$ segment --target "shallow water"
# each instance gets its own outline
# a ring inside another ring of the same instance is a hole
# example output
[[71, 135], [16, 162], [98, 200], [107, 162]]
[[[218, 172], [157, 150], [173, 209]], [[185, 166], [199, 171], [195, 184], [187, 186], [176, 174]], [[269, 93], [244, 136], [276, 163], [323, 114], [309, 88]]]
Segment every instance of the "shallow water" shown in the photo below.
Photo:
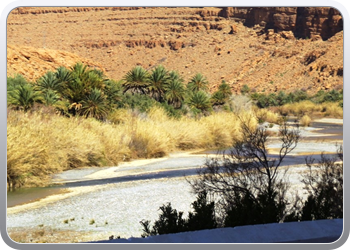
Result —
[[[116, 168], [115, 172], [119, 176], [108, 178], [108, 177], [95, 180], [87, 177], [92, 174], [109, 168], [107, 167], [93, 167], [81, 169], [76, 169], [63, 172], [54, 176], [53, 180], [60, 180], [67, 183], [59, 187], [36, 188], [20, 189], [12, 192], [8, 192], [7, 203], [7, 207], [13, 206], [39, 199], [59, 192], [64, 188], [83, 186], [102, 185], [112, 183], [130, 182], [130, 181], [158, 179], [163, 178], [169, 178], [195, 175], [199, 166], [203, 165], [206, 161], [206, 157], [200, 156], [194, 154], [189, 157], [178, 157], [175, 155], [167, 159], [138, 166], [123, 166]], [[323, 122], [313, 122], [311, 127], [319, 129], [315, 136], [303, 137], [303, 143], [299, 143], [295, 151], [301, 153], [312, 153], [325, 151], [328, 152], [336, 152], [336, 148], [335, 144], [324, 142], [328, 140], [343, 140], [343, 125]], [[305, 154], [300, 155], [288, 155], [284, 160], [283, 165], [301, 164], [305, 163]], [[204, 154], [231, 153], [229, 148], [224, 150], [207, 150], [197, 153]], [[272, 148], [278, 148], [280, 145], [278, 141], [272, 141], [268, 146]], [[273, 158], [278, 155], [269, 154]], [[320, 158], [317, 155], [313, 158]]]
[[44, 197], [62, 192], [62, 187], [53, 187], [33, 188], [25, 188], [17, 189], [14, 191], [8, 191], [7, 194], [7, 207], [12, 207], [21, 204], [35, 201]]

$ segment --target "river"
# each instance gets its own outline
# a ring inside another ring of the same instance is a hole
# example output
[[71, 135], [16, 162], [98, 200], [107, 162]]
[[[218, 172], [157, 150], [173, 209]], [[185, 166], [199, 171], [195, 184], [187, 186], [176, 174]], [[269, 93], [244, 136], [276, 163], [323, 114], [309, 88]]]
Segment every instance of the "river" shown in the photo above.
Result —
[[[75, 170], [70, 170], [54, 176], [53, 180], [56, 186], [47, 188], [24, 189], [8, 193], [7, 207], [8, 205], [7, 225], [8, 229], [21, 228], [35, 228], [43, 225], [60, 230], [70, 230], [92, 233], [97, 237], [92, 239], [105, 239], [111, 234], [123, 237], [140, 237], [142, 230], [139, 221], [145, 219], [154, 221], [158, 216], [160, 206], [169, 202], [179, 211], [184, 211], [185, 215], [191, 208], [190, 204], [195, 200], [195, 195], [191, 192], [191, 188], [187, 180], [196, 175], [197, 169], [205, 163], [207, 157], [215, 156], [216, 151], [209, 150], [195, 153], [174, 153], [165, 158], [145, 160], [138, 160], [120, 164], [120, 166], [104, 168], [90, 168]], [[321, 151], [331, 155], [336, 153], [335, 142], [342, 142], [343, 129], [342, 120], [322, 120], [313, 123], [311, 128], [302, 128], [303, 139], [293, 153], [287, 156], [284, 162], [284, 166], [301, 164], [299, 168], [295, 167], [289, 179], [296, 188], [301, 188], [298, 177], [298, 173], [303, 171], [303, 165], [306, 154], [312, 154], [316, 159]], [[271, 150], [270, 158], [274, 156], [273, 149], [279, 146], [276, 140], [271, 140], [268, 146]], [[67, 189], [67, 193], [57, 194]]]

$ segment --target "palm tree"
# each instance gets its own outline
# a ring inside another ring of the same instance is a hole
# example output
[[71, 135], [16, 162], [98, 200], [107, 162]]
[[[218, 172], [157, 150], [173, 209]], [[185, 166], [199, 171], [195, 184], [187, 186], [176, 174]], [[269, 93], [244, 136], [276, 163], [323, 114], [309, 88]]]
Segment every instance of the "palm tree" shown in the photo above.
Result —
[[123, 79], [125, 81], [123, 85], [124, 89], [124, 93], [130, 90], [133, 94], [138, 93], [145, 94], [147, 93], [147, 89], [149, 85], [149, 73], [143, 68], [139, 66], [136, 66], [125, 75]]
[[224, 79], [220, 85], [219, 84], [218, 91], [222, 92], [225, 98], [229, 98], [232, 94], [231, 87], [230, 88], [229, 83], [228, 85]]
[[55, 108], [61, 112], [62, 113], [66, 113], [68, 112], [69, 102], [66, 100], [62, 100], [61, 96], [53, 90], [50, 89], [42, 93], [42, 100], [43, 104], [47, 106], [51, 106]]
[[81, 109], [78, 110], [78, 114], [85, 116], [86, 118], [91, 117], [93, 117], [97, 119], [102, 120], [107, 116], [108, 112], [108, 105], [106, 100], [101, 90], [94, 88], [89, 95], [84, 98], [81, 102], [82, 106]]
[[26, 85], [21, 85], [19, 86], [15, 89], [9, 92], [8, 93], [8, 102], [9, 104], [14, 106], [19, 109], [24, 109], [22, 110], [26, 111], [31, 108], [34, 104], [34, 103], [42, 100], [42, 98], [39, 92], [34, 89], [32, 85], [28, 84], [24, 84]]
[[191, 79], [187, 86], [188, 89], [193, 92], [200, 91], [200, 90], [204, 91], [208, 91], [208, 82], [206, 78], [202, 74], [198, 73], [193, 77]]
[[39, 79], [37, 82], [37, 87], [40, 91], [45, 92], [49, 90], [56, 91], [54, 92], [59, 92], [62, 88], [62, 82], [57, 78], [55, 73], [51, 71], [48, 71], [47, 73], [40, 78]]
[[77, 63], [71, 67], [70, 70], [74, 78], [80, 78], [80, 79], [84, 78], [84, 76], [88, 71], [88, 66], [81, 63]]
[[177, 79], [170, 81], [165, 87], [165, 99], [168, 103], [169, 104], [173, 105], [174, 108], [180, 108], [184, 99], [185, 95], [185, 89], [184, 84], [178, 79]]
[[7, 77], [7, 92], [11, 91], [15, 89], [19, 86], [21, 86], [29, 83], [27, 81], [22, 75], [18, 74], [17, 74], [13, 77]]
[[67, 84], [75, 78], [72, 75], [71, 71], [66, 68], [62, 66], [58, 68], [57, 69], [55, 73], [56, 78], [60, 81], [62, 85], [66, 85]]
[[232, 93], [231, 90], [230, 86], [223, 80], [221, 84], [219, 86], [217, 91], [212, 95], [211, 99], [213, 104], [216, 105], [221, 105], [225, 103], [228, 100]]
[[180, 74], [176, 71], [173, 70], [169, 72], [168, 75], [168, 80], [169, 82], [175, 80], [177, 80], [181, 82], [182, 84], [184, 81], [184, 80]]
[[104, 92], [106, 95], [107, 100], [110, 105], [113, 105], [122, 101], [123, 97], [123, 89], [122, 84], [123, 86], [123, 81], [121, 80], [117, 81], [111, 80], [107, 80], [106, 83], [105, 87]]
[[157, 66], [151, 73], [149, 77], [149, 83], [148, 90], [150, 94], [150, 96], [156, 100], [156, 101], [160, 102], [163, 100], [164, 96], [165, 87], [167, 83], [168, 75], [168, 73], [166, 69], [162, 66]]
[[209, 98], [208, 94], [203, 91], [197, 91], [192, 93], [188, 101], [189, 108], [201, 110], [202, 112], [205, 111], [209, 110], [211, 107], [210, 96]]
[[211, 97], [211, 101], [213, 104], [214, 105], [223, 105], [225, 103], [226, 99], [226, 98], [223, 92], [219, 91], [216, 91]]
[[87, 67], [89, 66], [78, 63], [70, 67], [70, 71], [69, 75], [64, 69], [59, 70], [62, 75], [62, 80], [64, 79], [66, 83], [64, 88], [63, 95], [65, 98], [69, 99], [71, 103], [80, 103], [85, 97], [89, 95], [94, 88], [99, 89], [103, 89], [105, 86], [105, 80], [102, 72], [95, 69], [92, 70]]

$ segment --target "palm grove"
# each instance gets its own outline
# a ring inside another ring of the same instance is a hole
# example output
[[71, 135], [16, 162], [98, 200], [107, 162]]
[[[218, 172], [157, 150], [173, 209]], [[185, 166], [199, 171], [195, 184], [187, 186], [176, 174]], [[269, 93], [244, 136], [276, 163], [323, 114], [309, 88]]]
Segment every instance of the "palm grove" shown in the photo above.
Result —
[[[66, 119], [83, 118], [93, 119], [100, 124], [121, 123], [124, 119], [115, 115], [120, 110], [132, 110], [141, 121], [153, 107], [157, 107], [163, 110], [169, 118], [174, 120], [188, 117], [197, 122], [194, 126], [199, 126], [202, 121], [216, 113], [224, 113], [224, 120], [230, 121], [225, 113], [232, 114], [239, 127], [232, 129], [233, 140], [227, 140], [221, 133], [237, 125], [227, 124], [222, 128], [211, 131], [210, 137], [202, 134], [202, 137], [215, 138], [213, 144], [199, 143], [203, 138], [186, 139], [192, 132], [185, 131], [181, 142], [176, 142], [175, 148], [180, 149], [200, 148], [206, 145], [212, 148], [234, 146], [231, 154], [222, 157], [208, 160], [198, 173], [198, 178], [189, 181], [199, 198], [192, 204], [194, 210], [185, 219], [182, 212], [178, 212], [168, 204], [160, 208], [161, 215], [151, 228], [151, 222], [146, 220], [141, 222], [144, 229], [144, 236], [227, 226], [328, 218], [342, 218], [343, 208], [342, 147], [338, 146], [338, 158], [327, 158], [322, 155], [321, 160], [315, 164], [313, 159], [305, 160], [309, 170], [303, 177], [305, 189], [309, 191], [308, 199], [304, 201], [297, 197], [287, 198], [288, 184], [280, 167], [283, 160], [298, 144], [300, 137], [298, 129], [290, 129], [286, 124], [284, 117], [291, 114], [301, 118], [315, 113], [332, 116], [332, 112], [342, 116], [343, 90], [320, 91], [312, 96], [301, 90], [288, 93], [281, 91], [276, 94], [257, 93], [244, 84], [241, 90], [241, 96], [233, 95], [230, 87], [224, 80], [218, 87], [216, 91], [210, 94], [208, 81], [201, 73], [196, 74], [186, 83], [181, 75], [175, 71], [169, 71], [160, 65], [150, 70], [137, 66], [132, 69], [119, 81], [109, 79], [99, 70], [77, 63], [70, 68], [60, 67], [55, 72], [49, 71], [35, 82], [29, 82], [20, 75], [7, 78], [7, 96], [8, 110], [19, 113], [46, 113], [52, 116], [60, 116]], [[94, 148], [78, 157], [78, 153], [68, 152], [66, 156], [58, 155], [56, 159], [67, 159], [67, 169], [87, 165], [101, 165], [115, 164], [122, 158], [130, 159], [133, 153], [147, 148], [146, 153], [133, 155], [140, 157], [156, 157], [164, 155], [164, 151], [159, 150], [152, 153], [145, 145], [148, 141], [138, 139], [138, 135], [133, 129], [131, 139], [122, 134], [119, 141], [101, 150], [101, 155], [97, 155]], [[36, 165], [12, 156], [16, 143], [10, 144], [10, 138], [18, 138], [17, 134], [13, 136], [8, 122], [8, 171], [7, 176], [8, 186], [13, 187], [23, 185], [26, 180], [62, 171], [58, 169], [34, 168], [24, 171], [20, 165]], [[267, 143], [270, 135], [266, 129], [258, 124], [266, 121], [279, 124], [281, 128], [278, 135], [282, 144], [278, 158], [268, 158]], [[114, 147], [125, 139], [128, 148], [116, 152]], [[52, 151], [38, 150], [36, 158], [47, 157]], [[269, 106], [279, 113], [276, 119], [269, 118]], [[254, 110], [247, 117], [242, 114], [242, 107], [246, 108]], [[105, 142], [107, 130], [98, 132]], [[19, 118], [7, 118], [16, 125]], [[208, 120], [202, 129], [215, 122]], [[48, 161], [42, 161], [38, 166], [48, 165]], [[94, 123], [83, 126], [101, 126]], [[79, 119], [76, 124], [85, 124]], [[18, 133], [25, 138], [25, 132]], [[46, 118], [40, 118], [44, 123]]]
[[[176, 71], [168, 71], [162, 66], [158, 66], [150, 72], [138, 66], [129, 71], [122, 80], [116, 81], [106, 78], [101, 70], [91, 69], [85, 65], [78, 63], [69, 69], [62, 67], [58, 68], [55, 72], [49, 71], [34, 83], [29, 83], [20, 75], [8, 78], [8, 103], [10, 107], [27, 111], [32, 108], [37, 104], [52, 107], [66, 116], [79, 115], [86, 117], [93, 117], [100, 120], [105, 120], [112, 111], [119, 108], [128, 107], [133, 109], [137, 107], [142, 111], [146, 111], [150, 106], [158, 104], [164, 107], [170, 115], [179, 115], [184, 112], [184, 102], [195, 113], [209, 111], [212, 105], [208, 92], [208, 82], [204, 76], [200, 74], [196, 74], [189, 82], [186, 87], [182, 77]], [[223, 92], [223, 96], [217, 97], [222, 103], [228, 96], [228, 92]]]

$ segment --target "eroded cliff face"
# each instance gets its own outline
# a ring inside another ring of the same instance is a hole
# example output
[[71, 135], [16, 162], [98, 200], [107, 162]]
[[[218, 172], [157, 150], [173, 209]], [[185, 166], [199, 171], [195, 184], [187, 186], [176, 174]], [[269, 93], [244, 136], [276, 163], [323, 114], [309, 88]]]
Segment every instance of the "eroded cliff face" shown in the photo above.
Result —
[[[247, 85], [253, 90], [260, 92], [292, 91], [303, 89], [313, 92], [323, 89], [343, 89], [343, 36], [342, 27], [341, 14], [332, 8], [224, 8], [212, 7], [196, 8], [180, 7], [172, 8], [150, 7], [141, 8], [93, 7], [29, 7], [12, 10], [7, 20], [7, 71], [9, 76], [18, 73], [33, 81], [49, 70], [62, 66], [69, 67], [80, 61], [98, 68], [102, 68], [108, 77], [117, 80], [122, 79], [129, 70], [138, 65], [150, 70], [160, 64], [169, 70], [176, 70], [188, 81], [197, 73], [205, 74], [210, 84], [210, 90], [215, 91], [218, 85], [224, 80], [229, 84], [234, 92], [239, 93], [243, 85]], [[300, 37], [311, 39], [295, 39]]]
[[259, 25], [265, 27], [265, 29], [273, 29], [277, 32], [286, 31], [292, 31], [296, 38], [310, 38], [314, 39], [321, 38], [325, 41], [343, 29], [343, 23], [341, 13], [336, 9], [328, 7], [257, 7], [253, 8], [251, 7], [247, 8], [243, 7], [225, 7], [220, 11], [219, 15], [226, 18], [232, 18], [243, 22], [246, 26], [251, 27], [255, 25]]

